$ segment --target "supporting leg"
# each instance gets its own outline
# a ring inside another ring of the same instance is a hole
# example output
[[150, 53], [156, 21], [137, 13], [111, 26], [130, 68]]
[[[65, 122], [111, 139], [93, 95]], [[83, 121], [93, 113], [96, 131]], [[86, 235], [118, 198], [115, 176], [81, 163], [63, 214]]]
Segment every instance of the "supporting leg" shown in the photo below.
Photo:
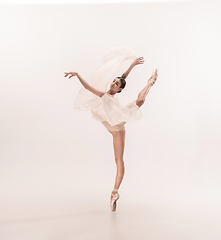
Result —
[[115, 211], [116, 209], [116, 203], [119, 198], [118, 190], [120, 186], [123, 179], [125, 169], [124, 166], [123, 155], [124, 151], [125, 139], [125, 130], [121, 131], [117, 131], [111, 132], [113, 136], [113, 144], [115, 157], [115, 161], [117, 166], [117, 171], [116, 175], [114, 188], [111, 194], [110, 203], [112, 211]]
[[112, 133], [113, 137], [113, 143], [115, 158], [115, 160], [117, 168], [116, 177], [115, 179], [114, 192], [118, 192], [117, 191], [119, 188], [123, 179], [124, 174], [125, 170], [124, 164], [123, 157], [125, 142], [125, 130], [121, 131], [116, 131]]

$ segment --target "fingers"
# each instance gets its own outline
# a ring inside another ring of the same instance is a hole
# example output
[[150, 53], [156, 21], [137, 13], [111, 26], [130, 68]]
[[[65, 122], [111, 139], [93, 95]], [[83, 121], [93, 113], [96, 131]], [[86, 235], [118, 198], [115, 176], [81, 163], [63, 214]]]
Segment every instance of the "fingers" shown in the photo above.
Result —
[[133, 59], [133, 63], [134, 65], [143, 64], [145, 62], [143, 57], [135, 57], [134, 61]]
[[65, 73], [65, 77], [66, 77], [71, 73], [63, 72]]
[[69, 73], [65, 72], [65, 76], [63, 77], [67, 77], [70, 73], [69, 79], [70, 78], [74, 76], [70, 71]]
[[142, 57], [138, 57], [140, 58], [137, 58], [138, 63], [140, 63], [141, 64], [145, 62], [144, 58]]

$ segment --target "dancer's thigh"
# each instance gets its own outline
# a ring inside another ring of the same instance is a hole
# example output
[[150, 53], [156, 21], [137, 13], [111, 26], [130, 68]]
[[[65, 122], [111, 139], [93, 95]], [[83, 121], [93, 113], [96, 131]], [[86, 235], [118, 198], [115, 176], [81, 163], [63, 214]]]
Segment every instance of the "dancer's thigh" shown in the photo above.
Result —
[[126, 131], [124, 130], [122, 131], [116, 131], [112, 132], [113, 138], [113, 145], [114, 149], [115, 159], [116, 163], [118, 161], [123, 161], [123, 157], [125, 142], [125, 135]]

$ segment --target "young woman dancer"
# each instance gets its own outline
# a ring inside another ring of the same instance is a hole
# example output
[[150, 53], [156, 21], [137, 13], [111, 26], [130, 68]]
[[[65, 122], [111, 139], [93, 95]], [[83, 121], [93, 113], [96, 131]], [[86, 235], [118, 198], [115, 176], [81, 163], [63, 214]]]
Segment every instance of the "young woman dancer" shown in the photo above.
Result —
[[[86, 81], [76, 72], [65, 72], [65, 77], [69, 76], [69, 78], [76, 76], [83, 86], [80, 90], [74, 102], [74, 108], [81, 110], [90, 110], [92, 114], [92, 117], [101, 122], [113, 136], [113, 145], [116, 165], [117, 169], [114, 188], [111, 194], [110, 201], [111, 210], [116, 211], [116, 203], [120, 196], [118, 190], [123, 179], [125, 169], [123, 157], [125, 141], [125, 123], [138, 120], [143, 116], [140, 111], [140, 107], [144, 104], [147, 94], [157, 78], [157, 70], [155, 70], [144, 88], [140, 92], [136, 100], [124, 106], [121, 105], [118, 99], [114, 97], [116, 93], [121, 93], [126, 84], [125, 80], [132, 69], [137, 65], [144, 63], [144, 58], [142, 57], [137, 58], [134, 52], [129, 48], [114, 48], [104, 57], [100, 66], [91, 74], [90, 78]], [[129, 59], [133, 59], [133, 60], [129, 68], [119, 77], [115, 77], [111, 83], [108, 91], [106, 91], [107, 85], [113, 77], [118, 71], [122, 63]]]

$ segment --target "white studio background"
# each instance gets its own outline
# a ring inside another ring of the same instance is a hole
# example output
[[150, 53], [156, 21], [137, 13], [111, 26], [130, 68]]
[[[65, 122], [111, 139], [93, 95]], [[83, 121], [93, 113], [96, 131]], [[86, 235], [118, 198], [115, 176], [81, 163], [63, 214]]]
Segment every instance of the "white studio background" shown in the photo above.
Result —
[[[127, 86], [122, 94], [118, 96], [123, 104], [136, 99], [138, 93], [145, 85], [153, 70], [157, 67], [159, 76], [157, 82], [150, 91], [142, 108], [143, 118], [137, 122], [126, 124], [126, 141], [124, 158], [126, 170], [120, 191], [125, 196], [123, 200], [146, 204], [150, 203], [169, 204], [192, 208], [200, 212], [206, 211], [220, 214], [221, 188], [220, 161], [221, 155], [219, 149], [221, 132], [220, 121], [221, 116], [220, 109], [220, 81], [221, 75], [219, 68], [221, 49], [220, 45], [221, 39], [220, 27], [221, 21], [220, 2], [204, 1], [156, 2], [144, 3], [100, 4], [14, 5], [1, 4], [0, 9], [0, 59], [1, 63], [0, 78], [1, 83], [0, 94], [0, 127], [1, 139], [0, 162], [0, 197], [2, 202], [14, 199], [79, 199], [86, 201], [93, 198], [108, 199], [114, 184], [116, 169], [112, 144], [112, 137], [102, 124], [92, 118], [90, 112], [73, 110], [73, 101], [80, 88], [80, 82], [75, 78], [64, 78], [64, 71], [78, 71], [85, 79], [97, 67], [103, 55], [113, 47], [130, 46], [138, 56], [144, 56], [145, 64], [136, 67], [128, 77]], [[121, 73], [129, 66], [129, 62], [122, 67]]]

